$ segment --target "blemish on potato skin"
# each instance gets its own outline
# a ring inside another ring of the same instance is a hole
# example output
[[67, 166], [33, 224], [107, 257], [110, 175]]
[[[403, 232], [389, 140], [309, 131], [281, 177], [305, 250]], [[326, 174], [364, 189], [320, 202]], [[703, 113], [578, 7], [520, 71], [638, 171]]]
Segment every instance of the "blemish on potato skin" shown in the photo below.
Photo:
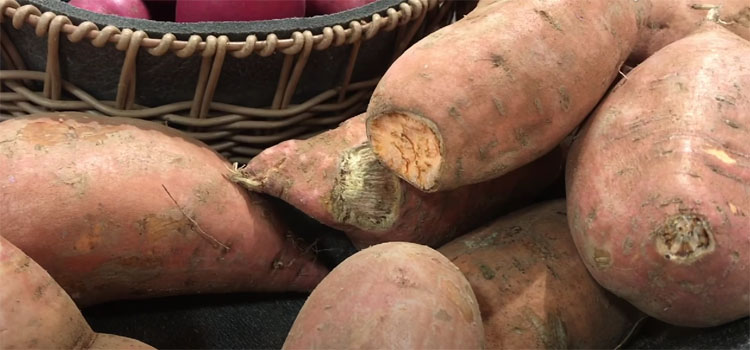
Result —
[[478, 152], [479, 156], [478, 158], [481, 160], [487, 160], [489, 156], [488, 154], [490, 151], [498, 146], [498, 140], [494, 140], [489, 143], [485, 145], [480, 147]]
[[736, 129], [740, 129], [740, 125], [738, 124], [734, 121], [727, 119], [726, 120], [725, 118], [724, 123], [732, 128]]
[[451, 106], [448, 111], [449, 115], [457, 121], [459, 122], [463, 122], [463, 119], [461, 114], [458, 109], [454, 106]]
[[526, 131], [520, 128], [518, 128], [514, 130], [514, 137], [517, 142], [523, 147], [527, 147], [529, 144], [529, 136], [526, 132]]
[[623, 255], [627, 256], [628, 255], [632, 252], [632, 249], [634, 244], [633, 240], [629, 237], [626, 237], [623, 243]]
[[484, 264], [480, 264], [479, 268], [483, 278], [486, 280], [492, 280], [495, 276], [495, 271], [490, 267]]
[[716, 166], [711, 164], [705, 163], [704, 165], [715, 174], [725, 177], [731, 180], [739, 183], [746, 186], [747, 182], [743, 179], [737, 176], [730, 174]]
[[533, 102], [536, 110], [539, 115], [543, 115], [544, 113], [543, 106], [540, 99], [537, 97], [536, 97]]
[[416, 283], [409, 278], [406, 271], [403, 267], [397, 267], [393, 275], [393, 279], [397, 286], [404, 288], [416, 286]]
[[550, 14], [543, 10], [535, 10], [537, 9], [533, 10], [539, 15], [556, 30], [562, 32], [563, 32], [562, 28], [560, 25]]
[[147, 237], [150, 242], [155, 242], [172, 234], [177, 233], [184, 235], [189, 234], [192, 230], [192, 223], [177, 209], [173, 210], [170, 210], [161, 215], [150, 214], [139, 220], [136, 224], [139, 235]]
[[571, 99], [569, 93], [565, 87], [561, 87], [557, 90], [560, 96], [560, 105], [563, 111], [567, 111], [570, 109]]
[[458, 179], [462, 179], [464, 170], [462, 162], [463, 161], [463, 157], [461, 156], [460, 155], [456, 161], [456, 178]]
[[495, 239], [499, 236], [499, 232], [494, 232], [488, 236], [482, 238], [478, 241], [470, 240], [464, 240], [463, 242], [466, 248], [470, 251], [480, 248], [490, 246], [495, 244]]
[[728, 203], [729, 209], [730, 207], [730, 212], [735, 215], [741, 214], [741, 216], [744, 216], [744, 212], [743, 214], [741, 210], [740, 210], [732, 203]]
[[595, 248], [592, 256], [597, 268], [602, 269], [608, 268], [612, 265], [612, 261], [611, 254], [606, 250]]
[[442, 321], [450, 321], [453, 319], [452, 318], [444, 309], [440, 309], [439, 311], [435, 313], [435, 318]]
[[37, 286], [34, 291], [32, 298], [32, 300], [36, 301], [40, 300], [44, 297], [45, 293], [46, 290], [51, 286], [53, 282], [52, 280], [49, 280], [44, 283]]
[[100, 222], [94, 222], [90, 230], [92, 231], [81, 234], [74, 244], [74, 249], [79, 252], [89, 252], [93, 250], [98, 246], [102, 239], [102, 234], [106, 229], [106, 225]]
[[502, 101], [499, 99], [495, 97], [492, 97], [495, 108], [500, 116], [503, 117], [507, 116], [506, 115], [506, 110], [504, 105]]
[[715, 100], [721, 103], [723, 103], [731, 105], [735, 105], [735, 103], [734, 98], [728, 96], [724, 96], [718, 95], [720, 96], [715, 96]]
[[715, 248], [715, 245], [712, 228], [706, 218], [700, 215], [694, 214], [678, 214], [667, 218], [665, 222], [656, 229], [654, 233], [656, 248], [658, 252], [668, 260], [676, 263], [685, 264], [690, 264], [702, 257], [713, 252]]
[[728, 154], [723, 150], [719, 149], [705, 149], [704, 152], [715, 157], [721, 161], [727, 164], [736, 164], [737, 161], [734, 159]]

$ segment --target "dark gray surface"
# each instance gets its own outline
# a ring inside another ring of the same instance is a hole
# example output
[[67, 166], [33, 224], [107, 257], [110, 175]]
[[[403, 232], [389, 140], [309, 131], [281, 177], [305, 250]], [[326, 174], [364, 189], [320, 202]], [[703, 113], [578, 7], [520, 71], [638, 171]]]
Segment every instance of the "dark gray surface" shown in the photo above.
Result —
[[671, 326], [650, 318], [631, 341], [627, 343], [624, 349], [741, 349], [750, 349], [750, 318], [743, 319], [721, 326], [701, 329], [676, 327]]

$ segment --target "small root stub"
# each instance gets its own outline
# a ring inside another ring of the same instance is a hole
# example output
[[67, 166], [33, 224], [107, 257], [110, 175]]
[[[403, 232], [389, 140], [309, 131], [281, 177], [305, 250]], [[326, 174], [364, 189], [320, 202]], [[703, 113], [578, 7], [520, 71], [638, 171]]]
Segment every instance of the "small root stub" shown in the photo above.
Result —
[[656, 243], [658, 251], [665, 259], [680, 263], [691, 263], [701, 257], [714, 251], [715, 247], [714, 235], [709, 223], [704, 217], [694, 214], [678, 214], [667, 219], [665, 223], [658, 228], [656, 232]]
[[367, 142], [349, 150], [342, 156], [337, 177], [331, 193], [330, 204], [330, 211], [337, 222], [351, 225], [367, 231], [385, 231], [391, 228], [398, 218], [403, 196], [400, 179], [380, 163]]
[[442, 163], [442, 148], [441, 139], [434, 124], [426, 119], [411, 113], [402, 112], [385, 114], [374, 118], [368, 125], [369, 138], [373, 149], [378, 158], [389, 168], [401, 178], [423, 191], [431, 192], [435, 189]]
[[226, 176], [229, 180], [233, 182], [241, 185], [247, 189], [253, 191], [259, 191], [262, 187], [262, 182], [252, 178], [244, 174], [243, 170], [245, 166], [241, 167], [235, 162], [232, 167], [228, 168], [228, 175]]

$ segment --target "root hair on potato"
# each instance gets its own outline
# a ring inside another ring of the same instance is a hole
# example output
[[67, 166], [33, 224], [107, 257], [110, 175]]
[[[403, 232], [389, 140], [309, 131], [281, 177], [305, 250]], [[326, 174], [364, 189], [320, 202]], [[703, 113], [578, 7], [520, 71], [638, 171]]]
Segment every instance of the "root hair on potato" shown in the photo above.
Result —
[[232, 167], [228, 168], [229, 175], [227, 177], [229, 180], [242, 186], [249, 190], [254, 191], [259, 190], [262, 186], [262, 182], [251, 177], [245, 174], [243, 171], [247, 165], [244, 165], [241, 167], [235, 162]]
[[168, 190], [163, 183], [161, 186], [183, 215], [190, 221], [192, 225], [201, 236], [210, 241], [215, 248], [221, 248], [224, 253], [229, 251], [230, 247], [221, 242], [213, 236], [205, 232], [200, 226], [196, 220], [187, 214]]
[[399, 178], [381, 164], [373, 152], [369, 143], [364, 143], [345, 152], [340, 162], [338, 174], [331, 192], [330, 205], [330, 211], [336, 221], [342, 223], [350, 224], [365, 230], [378, 231], [385, 231], [391, 228], [398, 218], [403, 195]]

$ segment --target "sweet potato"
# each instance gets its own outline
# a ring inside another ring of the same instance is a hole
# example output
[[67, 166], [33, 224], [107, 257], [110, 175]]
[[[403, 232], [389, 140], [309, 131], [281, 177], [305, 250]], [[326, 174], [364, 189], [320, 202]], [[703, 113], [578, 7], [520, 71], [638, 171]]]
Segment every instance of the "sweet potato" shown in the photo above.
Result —
[[225, 178], [229, 163], [207, 146], [176, 131], [151, 122], [119, 118], [96, 117], [79, 113], [54, 113], [15, 118], [0, 123], [0, 234], [24, 251], [46, 269], [80, 306], [112, 300], [194, 293], [244, 291], [309, 291], [322, 279], [328, 269], [312, 261], [313, 256], [303, 253], [267, 202]]
[[718, 25], [707, 23], [699, 32], [666, 46], [638, 66], [607, 96], [574, 142], [569, 155], [566, 173], [569, 223], [579, 251], [589, 270], [601, 285], [632, 303], [651, 316], [672, 324], [696, 327], [718, 325], [750, 314], [750, 183], [750, 53], [750, 43]]
[[22, 251], [0, 236], [0, 280], [2, 284], [0, 291], [0, 348], [6, 349], [155, 349], [137, 340], [109, 334], [94, 333], [71, 298], [52, 278], [44, 269]]
[[652, 6], [645, 24], [640, 33], [638, 42], [629, 59], [633, 63], [639, 63], [663, 47], [690, 34], [699, 28], [709, 9], [717, 6], [724, 26], [736, 34], [750, 40], [750, 2], [746, 0], [715, 0], [707, 1], [685, 0], [650, 0]]
[[339, 127], [307, 140], [289, 140], [263, 151], [232, 177], [236, 181], [255, 191], [259, 191], [281, 198], [322, 223], [345, 232], [358, 248], [388, 241], [407, 241], [435, 247], [472, 228], [497, 212], [531, 199], [562, 174], [562, 157], [560, 152], [554, 151], [528, 165], [495, 180], [438, 193], [424, 193], [398, 178], [378, 162], [367, 142], [364, 123], [365, 115], [359, 115], [344, 122]]
[[421, 190], [431, 192], [447, 190], [496, 178], [529, 163], [558, 145], [591, 111], [606, 91], [635, 44], [640, 24], [647, 12], [646, 1], [618, 0], [531, 0], [527, 1], [498, 1], [481, 5], [459, 21], [435, 32], [416, 43], [394, 62], [376, 87], [367, 110], [367, 135], [377, 157], [400, 177]]
[[282, 348], [287, 349], [474, 349], [484, 348], [483, 326], [475, 296], [468, 282], [455, 265], [435, 250], [423, 245], [405, 242], [389, 242], [373, 246], [355, 253], [339, 265], [314, 289], [297, 316]]
[[566, 205], [564, 200], [553, 200], [535, 204], [501, 217], [437, 249], [458, 266], [470, 283], [477, 298], [482, 316], [488, 349], [611, 349], [621, 341], [640, 314], [635, 308], [600, 287], [590, 275], [579, 256], [570, 234], [566, 217]]

